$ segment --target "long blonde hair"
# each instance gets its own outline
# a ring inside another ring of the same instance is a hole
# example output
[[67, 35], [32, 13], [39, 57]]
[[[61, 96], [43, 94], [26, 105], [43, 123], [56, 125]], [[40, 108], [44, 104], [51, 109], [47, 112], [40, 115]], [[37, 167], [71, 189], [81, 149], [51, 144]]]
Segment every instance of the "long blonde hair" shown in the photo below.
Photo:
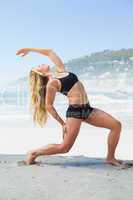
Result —
[[45, 104], [46, 90], [46, 86], [48, 82], [48, 77], [43, 74], [40, 72], [33, 70], [31, 70], [29, 74], [29, 81], [30, 99], [30, 110], [33, 114], [33, 120], [36, 125], [36, 123], [38, 124], [42, 127], [46, 122], [48, 117], [48, 113], [47, 113]]

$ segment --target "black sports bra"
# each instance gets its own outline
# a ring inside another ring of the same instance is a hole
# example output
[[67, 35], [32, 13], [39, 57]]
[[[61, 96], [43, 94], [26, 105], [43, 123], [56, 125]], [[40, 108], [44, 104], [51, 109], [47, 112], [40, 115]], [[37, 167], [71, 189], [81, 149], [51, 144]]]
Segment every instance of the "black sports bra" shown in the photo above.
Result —
[[62, 78], [56, 78], [59, 79], [61, 82], [61, 88], [60, 92], [64, 94], [64, 95], [68, 95], [67, 94], [69, 91], [78, 80], [78, 78], [74, 73], [70, 72], [68, 72], [70, 73], [66, 76]]

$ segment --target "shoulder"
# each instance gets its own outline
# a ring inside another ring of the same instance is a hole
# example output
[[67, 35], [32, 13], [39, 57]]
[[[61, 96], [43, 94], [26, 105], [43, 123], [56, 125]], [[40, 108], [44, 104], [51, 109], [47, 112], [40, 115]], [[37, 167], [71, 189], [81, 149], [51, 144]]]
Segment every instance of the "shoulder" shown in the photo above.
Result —
[[[65, 69], [58, 69], [59, 66], [56, 65], [56, 69], [57, 67], [56, 71], [59, 73], [70, 72], [68, 70], [64, 68]], [[65, 67], [64, 63], [63, 66]]]

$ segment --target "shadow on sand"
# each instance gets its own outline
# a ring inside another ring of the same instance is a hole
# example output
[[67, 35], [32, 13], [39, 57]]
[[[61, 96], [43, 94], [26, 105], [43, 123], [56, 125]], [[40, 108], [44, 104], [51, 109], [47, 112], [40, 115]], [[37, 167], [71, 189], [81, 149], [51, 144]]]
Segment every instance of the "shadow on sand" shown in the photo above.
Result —
[[[42, 166], [59, 166], [63, 168], [73, 167], [97, 169], [107, 169], [111, 167], [118, 169], [126, 169], [133, 168], [133, 160], [123, 160], [121, 165], [118, 167], [110, 165], [106, 163], [105, 159], [101, 158], [97, 158], [89, 157], [83, 155], [75, 156], [58, 156], [53, 155], [49, 156], [41, 156], [36, 159], [36, 163], [33, 165]], [[25, 163], [26, 155], [8, 155], [0, 154], [0, 164], [6, 163], [4, 164], [13, 163], [17, 163], [18, 166], [22, 166], [27, 164]]]
[[[51, 166], [59, 166], [64, 168], [73, 167], [87, 168], [98, 169], [102, 169], [109, 168], [111, 167], [119, 169], [117, 170], [124, 169], [133, 168], [133, 161], [122, 161], [122, 163], [121, 165], [116, 167], [117, 166], [110, 165], [106, 163], [105, 159], [101, 158], [92, 158], [81, 155], [82, 156], [44, 156], [40, 156], [40, 157], [36, 159], [36, 161], [35, 165], [42, 166], [50, 165]], [[19, 167], [21, 165], [25, 165], [25, 162], [23, 161], [19, 161], [18, 163]]]

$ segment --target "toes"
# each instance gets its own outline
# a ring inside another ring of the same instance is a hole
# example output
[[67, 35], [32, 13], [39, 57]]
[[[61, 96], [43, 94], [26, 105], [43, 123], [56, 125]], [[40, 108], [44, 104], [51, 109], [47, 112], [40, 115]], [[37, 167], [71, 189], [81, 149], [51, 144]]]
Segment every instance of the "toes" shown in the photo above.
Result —
[[109, 164], [115, 166], [119, 166], [123, 163], [119, 161], [118, 161], [114, 159], [112, 160], [106, 160], [107, 164]]

